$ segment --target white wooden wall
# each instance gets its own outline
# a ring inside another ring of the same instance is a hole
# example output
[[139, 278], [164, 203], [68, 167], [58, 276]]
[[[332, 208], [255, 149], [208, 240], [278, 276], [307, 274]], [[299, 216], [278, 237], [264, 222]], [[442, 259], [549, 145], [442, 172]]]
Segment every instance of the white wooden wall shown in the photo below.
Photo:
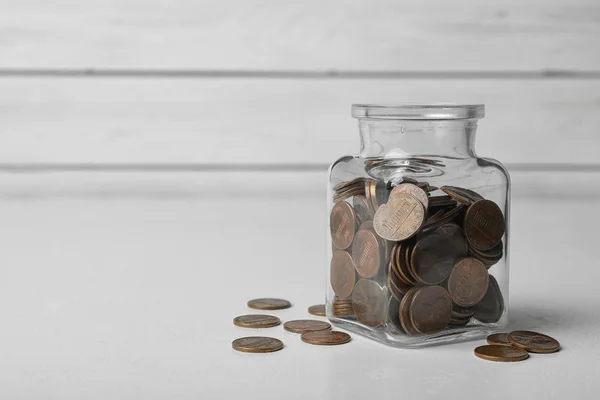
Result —
[[357, 151], [358, 143], [357, 125], [348, 113], [351, 102], [430, 101], [484, 102], [487, 106], [487, 116], [480, 124], [477, 147], [479, 154], [498, 158], [511, 165], [597, 164], [600, 145], [600, 3], [596, 0], [521, 0], [389, 1], [308, 0], [304, 1], [215, 0], [86, 0], [0, 0], [0, 161], [4, 163], [131, 163], [190, 163], [208, 165], [253, 164], [323, 166], [342, 154]]

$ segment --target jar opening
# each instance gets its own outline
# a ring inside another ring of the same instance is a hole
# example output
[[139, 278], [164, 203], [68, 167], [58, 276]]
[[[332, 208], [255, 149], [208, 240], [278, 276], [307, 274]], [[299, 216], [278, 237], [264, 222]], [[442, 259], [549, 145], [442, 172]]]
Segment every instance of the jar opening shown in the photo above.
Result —
[[411, 120], [444, 120], [467, 119], [479, 119], [484, 117], [485, 113], [485, 106], [482, 104], [463, 104], [441, 103], [422, 104], [412, 103], [403, 103], [387, 104], [384, 103], [380, 104], [352, 104], [352, 116], [356, 118], [388, 119]]

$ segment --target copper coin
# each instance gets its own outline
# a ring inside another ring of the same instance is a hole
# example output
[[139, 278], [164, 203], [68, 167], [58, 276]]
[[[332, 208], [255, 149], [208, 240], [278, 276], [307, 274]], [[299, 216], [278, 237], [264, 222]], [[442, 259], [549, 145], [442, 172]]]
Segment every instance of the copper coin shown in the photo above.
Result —
[[404, 183], [397, 186], [390, 192], [389, 197], [391, 198], [401, 193], [407, 193], [413, 196], [419, 200], [423, 206], [426, 211], [429, 204], [428, 195], [424, 190], [413, 184], [408, 183]]
[[369, 230], [359, 230], [355, 236], [352, 247], [352, 257], [356, 270], [361, 277], [369, 278], [375, 275], [379, 270], [381, 263], [381, 254], [380, 243], [374, 233]]
[[313, 315], [325, 317], [326, 315], [326, 308], [324, 304], [319, 304], [321, 305], [315, 305], [308, 308], [308, 312]]
[[419, 333], [413, 325], [412, 323], [410, 310], [413, 297], [418, 290], [421, 290], [418, 288], [411, 288], [405, 295], [402, 299], [400, 303], [399, 310], [399, 317], [401, 326], [405, 333], [409, 335], [418, 335]]
[[514, 346], [529, 352], [538, 353], [552, 353], [558, 351], [560, 347], [560, 343], [555, 339], [547, 335], [535, 332], [522, 330], [520, 331], [514, 331], [508, 334], [508, 341]]
[[454, 246], [450, 239], [443, 235], [433, 233], [422, 238], [417, 241], [411, 255], [410, 262], [415, 279], [424, 284], [437, 284], [445, 280], [452, 269], [457, 256]]
[[488, 336], [486, 339], [487, 343], [491, 345], [508, 345], [510, 346], [511, 344], [508, 339], [508, 333], [496, 333], [498, 334], [493, 334]]
[[387, 303], [387, 299], [383, 288], [379, 286], [376, 282], [368, 279], [361, 279], [356, 284], [352, 296], [352, 305], [357, 319], [364, 325], [371, 327], [383, 326], [385, 324], [387, 311], [386, 309]]
[[422, 232], [427, 232], [434, 231], [445, 224], [451, 221], [457, 217], [464, 206], [462, 204], [458, 204], [458, 205], [450, 209], [446, 210], [437, 218], [438, 214], [434, 215], [437, 217], [434, 221], [432, 217], [431, 219], [425, 222], [422, 228]]
[[347, 202], [338, 202], [333, 207], [330, 216], [330, 231], [332, 240], [335, 246], [341, 250], [348, 248], [352, 244], [356, 227], [355, 224], [356, 220], [353, 208]]
[[451, 207], [456, 206], [457, 202], [452, 198], [451, 197], [446, 195], [441, 195], [443, 196], [433, 196], [429, 197], [429, 205], [431, 208], [434, 207]]
[[400, 301], [396, 298], [391, 296], [389, 299], [387, 308], [388, 312], [388, 321], [399, 330], [403, 331], [400, 321], [399, 317]]
[[484, 323], [494, 323], [500, 320], [504, 311], [504, 303], [502, 293], [496, 279], [491, 275], [489, 275], [489, 282], [487, 291], [483, 299], [476, 306], [474, 317], [478, 320]]
[[326, 330], [331, 328], [331, 325], [329, 323], [322, 321], [304, 319], [306, 320], [296, 320], [288, 321], [284, 323], [284, 330], [295, 333], [301, 333], [315, 331]]
[[346, 332], [327, 330], [322, 331], [316, 331], [303, 333], [301, 337], [302, 341], [310, 344], [319, 345], [339, 345], [347, 343], [352, 339]]
[[374, 219], [374, 228], [378, 235], [388, 240], [395, 241], [402, 241], [407, 239], [414, 235], [420, 228], [424, 221], [425, 211], [423, 206], [419, 200], [413, 196], [405, 193], [400, 193], [389, 200], [388, 203], [381, 205], [375, 214]]
[[373, 219], [373, 214], [371, 209], [367, 203], [367, 201], [365, 197], [361, 195], [353, 197], [353, 207], [355, 212], [361, 223], [368, 221]]
[[527, 359], [529, 355], [528, 355], [527, 351], [517, 348], [511, 346], [499, 345], [483, 345], [485, 346], [480, 346], [475, 349], [475, 355], [480, 358], [491, 361], [506, 362], [510, 362], [521, 361]]
[[359, 230], [370, 230], [374, 232], [374, 227], [372, 219], [361, 223], [360, 227], [359, 225]]
[[234, 325], [242, 327], [251, 328], [266, 328], [276, 326], [280, 324], [281, 322], [279, 318], [274, 316], [268, 315], [251, 314], [249, 315], [244, 315], [236, 317], [233, 321]]
[[366, 197], [373, 212], [374, 214], [377, 209], [379, 205], [376, 197], [377, 195], [377, 182], [373, 180], [368, 180], [365, 184], [365, 189]]
[[254, 353], [263, 353], [274, 352], [280, 350], [284, 347], [283, 342], [275, 338], [267, 337], [255, 336], [257, 337], [246, 337], [237, 339], [232, 342], [232, 347], [236, 350], [241, 352]]
[[446, 327], [451, 320], [452, 308], [452, 302], [448, 291], [440, 286], [428, 286], [420, 289], [416, 292], [411, 302], [410, 310], [412, 323], [418, 332], [425, 334], [428, 333], [437, 333]]
[[248, 301], [247, 306], [254, 309], [267, 310], [276, 310], [285, 309], [291, 307], [291, 303], [287, 300], [274, 298], [258, 298], [260, 299], [255, 299]]
[[469, 307], [476, 305], [481, 301], [487, 292], [489, 280], [489, 275], [487, 269], [483, 263], [473, 258], [464, 258], [456, 264], [450, 273], [448, 281], [448, 290], [453, 302], [460, 306]]
[[465, 216], [464, 223], [465, 234], [470, 245], [479, 250], [490, 250], [500, 242], [505, 232], [505, 221], [502, 212], [495, 202], [488, 200], [481, 200], [476, 202], [468, 208]]
[[331, 262], [331, 267], [330, 282], [335, 294], [341, 298], [347, 298], [351, 295], [355, 282], [355, 267], [352, 258], [348, 252], [342, 251], [336, 251], [333, 255]]
[[454, 199], [467, 206], [469, 206], [475, 202], [483, 199], [484, 198], [474, 191], [468, 189], [451, 186], [442, 186], [441, 189], [443, 191]]
[[333, 189], [335, 191], [340, 191], [349, 187], [354, 186], [360, 185], [364, 184], [365, 178], [361, 177], [357, 177], [350, 181], [348, 181], [342, 182], [334, 186]]
[[464, 236], [463, 231], [461, 227], [454, 223], [447, 223], [436, 229], [436, 233], [438, 233], [449, 238], [452, 243], [454, 247], [455, 251], [457, 257], [463, 257], [467, 255], [468, 251], [468, 244]]

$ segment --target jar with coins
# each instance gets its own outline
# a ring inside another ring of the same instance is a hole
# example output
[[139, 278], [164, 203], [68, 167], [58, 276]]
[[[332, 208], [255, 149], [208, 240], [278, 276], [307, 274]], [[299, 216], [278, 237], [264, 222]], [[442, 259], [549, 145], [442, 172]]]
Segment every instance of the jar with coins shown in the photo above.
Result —
[[422, 104], [354, 104], [351, 115], [358, 119], [361, 143], [360, 154], [339, 158], [330, 168], [328, 195], [329, 217], [329, 247], [326, 316], [340, 327], [395, 347], [414, 347], [481, 338], [506, 326], [508, 309], [510, 177], [500, 161], [477, 156], [474, 146], [478, 120], [484, 117], [484, 105]]

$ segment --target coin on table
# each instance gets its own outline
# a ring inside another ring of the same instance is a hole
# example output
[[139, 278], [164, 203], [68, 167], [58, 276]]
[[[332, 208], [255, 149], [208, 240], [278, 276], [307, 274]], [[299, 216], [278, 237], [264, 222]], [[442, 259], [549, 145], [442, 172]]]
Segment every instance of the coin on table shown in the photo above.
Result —
[[481, 200], [472, 204], [467, 210], [464, 220], [464, 228], [466, 237], [470, 245], [479, 250], [488, 250], [494, 248], [501, 240], [505, 232], [505, 219], [498, 205], [492, 201], [488, 200]]
[[233, 321], [234, 325], [242, 327], [251, 328], [266, 328], [276, 326], [280, 324], [281, 322], [279, 318], [274, 316], [268, 315], [252, 314], [235, 317]]
[[392, 198], [386, 203], [381, 205], [376, 211], [373, 222], [376, 233], [383, 238], [392, 241], [403, 241], [413, 236], [420, 228], [424, 221], [425, 211], [423, 206], [419, 200], [410, 194], [400, 193]]
[[330, 281], [332, 288], [337, 296], [344, 299], [350, 296], [354, 287], [355, 281], [355, 268], [353, 260], [349, 253], [345, 251], [335, 251], [331, 260]]
[[401, 193], [407, 193], [413, 196], [419, 200], [423, 206], [426, 211], [428, 208], [429, 202], [427, 193], [419, 187], [413, 184], [408, 183], [404, 183], [395, 187], [389, 194], [389, 199]]
[[483, 299], [476, 305], [474, 318], [484, 323], [494, 323], [500, 320], [504, 311], [504, 303], [502, 293], [498, 283], [494, 276], [489, 275], [489, 282], [487, 291]]
[[342, 250], [348, 248], [351, 244], [353, 240], [356, 227], [356, 217], [353, 208], [347, 203], [342, 201], [335, 204], [332, 209], [330, 216], [330, 231], [332, 240], [337, 249]]
[[319, 304], [321, 305], [314, 305], [308, 308], [308, 312], [313, 315], [325, 317], [326, 315], [326, 309], [324, 304]]
[[241, 352], [254, 353], [263, 353], [274, 352], [280, 350], [284, 347], [283, 342], [277, 339], [269, 337], [256, 336], [254, 337], [246, 337], [237, 339], [232, 342], [232, 347], [236, 350]]
[[368, 279], [361, 279], [356, 284], [352, 296], [352, 303], [353, 309], [358, 320], [364, 325], [371, 327], [376, 327], [385, 325], [387, 312], [386, 308], [387, 304], [387, 299], [383, 288], [379, 286], [376, 282]]
[[480, 358], [491, 361], [507, 362], [511, 362], [520, 361], [527, 359], [529, 355], [525, 350], [510, 346], [502, 345], [483, 345], [485, 346], [480, 346], [475, 349], [475, 355]]
[[498, 334], [493, 334], [488, 336], [486, 339], [487, 343], [491, 345], [511, 345], [510, 341], [508, 339], [508, 333], [496, 333]]
[[486, 266], [480, 261], [473, 258], [464, 258], [454, 266], [448, 278], [448, 290], [453, 302], [464, 307], [470, 307], [479, 303], [484, 297], [487, 292], [489, 281], [489, 276]]
[[535, 332], [522, 330], [520, 331], [514, 331], [508, 334], [508, 341], [514, 346], [529, 352], [538, 353], [552, 353], [558, 351], [560, 347], [560, 343], [555, 339], [547, 335]]
[[331, 325], [328, 323], [323, 321], [313, 320], [303, 319], [305, 320], [296, 320], [288, 321], [284, 323], [284, 330], [295, 333], [301, 333], [331, 329]]
[[260, 299], [255, 299], [248, 301], [247, 305], [251, 308], [263, 310], [276, 310], [285, 309], [291, 307], [291, 303], [287, 300], [275, 298], [258, 298]]
[[321, 331], [317, 331], [302, 333], [301, 340], [307, 343], [317, 345], [338, 345], [348, 343], [351, 339], [350, 335], [344, 332], [338, 331], [326, 330]]
[[427, 286], [419, 289], [413, 296], [410, 307], [411, 319], [412, 324], [419, 333], [437, 333], [444, 329], [450, 321], [452, 316], [452, 302], [448, 291], [440, 286]]
[[377, 239], [376, 235], [371, 230], [361, 230], [356, 233], [352, 246], [352, 257], [356, 270], [361, 277], [369, 278], [375, 275], [379, 270], [381, 263], [381, 252], [380, 243]]
[[455, 248], [451, 240], [446, 236], [434, 233], [417, 240], [411, 254], [410, 261], [411, 272], [413, 272], [415, 279], [424, 284], [437, 284], [445, 280], [453, 267], [457, 256]]

